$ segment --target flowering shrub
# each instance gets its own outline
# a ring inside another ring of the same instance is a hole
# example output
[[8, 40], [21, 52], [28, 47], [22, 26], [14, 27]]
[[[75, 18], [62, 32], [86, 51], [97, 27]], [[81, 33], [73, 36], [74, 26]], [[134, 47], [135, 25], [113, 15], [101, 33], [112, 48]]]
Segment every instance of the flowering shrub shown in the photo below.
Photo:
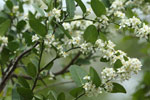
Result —
[[[133, 9], [140, 8], [146, 15], [150, 9], [148, 0], [91, 0], [85, 5], [90, 5], [90, 8], [88, 8], [84, 5], [83, 0], [65, 0], [67, 1], [59, 0], [5, 0], [5, 4], [3, 8], [0, 12], [0, 65], [1, 69], [0, 78], [0, 92], [3, 97], [11, 84], [12, 88], [12, 100], [67, 100], [64, 93], [60, 93], [56, 98], [53, 92], [49, 90], [48, 94], [42, 95], [35, 92], [38, 86], [41, 85], [46, 84], [44, 80], [52, 81], [58, 80], [57, 76], [70, 76], [72, 80], [76, 83], [76, 87], [69, 92], [74, 99], [75, 100], [79, 99], [82, 95], [91, 96], [96, 96], [105, 92], [112, 93], [126, 93], [126, 90], [120, 83], [131, 78], [133, 74], [137, 74], [141, 70], [142, 64], [139, 59], [130, 57], [124, 52], [115, 48], [116, 45], [106, 35], [113, 32], [111, 30], [122, 31], [126, 33], [130, 31], [135, 34], [124, 34], [128, 35], [149, 41], [150, 28], [147, 23], [141, 20], [138, 15]], [[100, 62], [107, 63], [107, 66], [101, 66], [103, 67], [101, 71], [98, 71], [89, 65], [86, 66], [90, 67], [89, 73], [85, 69], [81, 67], [85, 60], [95, 59], [96, 54], [96, 59], [100, 59]], [[71, 57], [71, 60], [68, 65], [67, 65], [58, 72], [53, 72], [52, 69], [57, 61], [61, 58], [66, 59]], [[82, 9], [82, 14], [77, 14], [75, 11], [78, 6]], [[47, 58], [44, 58], [44, 54], [48, 56]], [[148, 9], [145, 10], [141, 5]], [[43, 84], [39, 84], [40, 80]], [[93, 13], [95, 17], [91, 16]]]

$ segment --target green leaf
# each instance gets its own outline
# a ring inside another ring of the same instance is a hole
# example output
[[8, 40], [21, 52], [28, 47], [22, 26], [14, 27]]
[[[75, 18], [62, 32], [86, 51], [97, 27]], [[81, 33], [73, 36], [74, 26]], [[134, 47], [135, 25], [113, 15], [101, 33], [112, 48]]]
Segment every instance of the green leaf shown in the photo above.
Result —
[[64, 33], [70, 40], [71, 38], [71, 36], [67, 30], [65, 30], [63, 26], [54, 21], [54, 23], [58, 25], [58, 26]]
[[84, 4], [81, 0], [75, 0], [82, 10], [84, 14], [85, 12], [86, 14], [86, 8]]
[[49, 91], [48, 96], [50, 99], [51, 100], [56, 100], [56, 97], [53, 91]]
[[5, 65], [7, 61], [8, 61], [10, 57], [10, 50], [6, 48], [3, 48], [2, 52], [1, 53], [1, 60]]
[[28, 89], [29, 88], [17, 87], [17, 92], [26, 100], [32, 100], [33, 96], [33, 94], [32, 90]]
[[84, 93], [84, 91], [83, 87], [79, 87], [72, 89], [70, 92], [70, 94], [74, 97], [78, 97], [83, 91]]
[[67, 11], [69, 15], [71, 18], [74, 17], [75, 11], [75, 7], [76, 9], [74, 0], [66, 0]]
[[92, 67], [90, 67], [90, 73], [91, 79], [94, 85], [95, 83], [96, 87], [100, 86], [101, 84], [101, 80], [98, 74], [94, 68]]
[[45, 26], [37, 19], [35, 19], [33, 14], [31, 13], [29, 13], [29, 23], [31, 28], [32, 28], [35, 33], [43, 37], [47, 34], [47, 30]]
[[145, 72], [144, 77], [144, 81], [143, 81], [146, 85], [150, 85], [150, 78], [149, 80], [150, 76], [150, 71], [146, 71], [148, 72]]
[[13, 3], [9, 0], [7, 0], [6, 3], [7, 6], [11, 11], [13, 7]]
[[28, 75], [34, 78], [36, 76], [37, 72], [36, 67], [33, 65], [35, 64], [29, 63], [27, 67], [27, 71], [26, 69]]
[[57, 98], [57, 100], [65, 100], [65, 94], [63, 92], [59, 94]]
[[51, 61], [47, 64], [45, 65], [47, 66], [43, 66], [48, 70], [50, 70], [52, 67], [54, 63], [53, 60], [51, 63]]
[[18, 80], [18, 81], [22, 86], [26, 88], [30, 88], [29, 84], [23, 77], [19, 77]]
[[108, 0], [102, 0], [102, 1], [106, 7], [110, 7], [111, 5], [110, 1]]
[[128, 18], [132, 18], [133, 16], [137, 16], [133, 13], [132, 9], [128, 8], [127, 7], [125, 13]]
[[18, 49], [19, 47], [19, 43], [16, 41], [12, 41], [8, 43], [8, 47], [10, 51], [14, 51]]
[[120, 59], [118, 59], [114, 64], [114, 69], [116, 70], [122, 66], [123, 65]]
[[8, 30], [10, 26], [11, 21], [9, 20], [11, 19], [8, 19], [6, 20], [2, 23], [0, 25], [0, 36], [6, 35], [5, 34]]
[[126, 91], [124, 87], [120, 84], [116, 83], [113, 83], [113, 88], [112, 93], [126, 93]]
[[74, 80], [78, 87], [79, 85], [79, 87], [82, 86], [85, 82], [85, 80], [83, 80], [83, 76], [84, 78], [87, 74], [85, 70], [84, 70], [80, 67], [76, 65], [72, 65], [69, 69], [69, 70], [71, 74], [72, 79]]
[[17, 91], [16, 88], [13, 88], [12, 91], [12, 100], [21, 100], [20, 96]]
[[108, 59], [101, 57], [100, 61], [103, 62], [109, 62], [111, 60], [109, 59]]
[[39, 12], [42, 16], [45, 16], [45, 14], [43, 10], [39, 7], [38, 6], [37, 4], [33, 4], [34, 9]]
[[23, 20], [22, 20], [18, 22], [17, 25], [17, 32], [20, 33], [24, 28], [26, 24], [27, 23]]
[[91, 6], [93, 10], [97, 17], [101, 17], [99, 16], [104, 15], [106, 14], [106, 9], [103, 3], [99, 0], [91, 0]]
[[86, 41], [89, 42], [93, 43], [94, 44], [98, 37], [98, 32], [95, 26], [94, 25], [90, 25], [90, 27], [89, 25], [85, 31], [83, 36]]
[[23, 32], [23, 36], [25, 39], [25, 43], [27, 43], [29, 45], [33, 44], [32, 43], [32, 34], [29, 32], [25, 32], [24, 34]]

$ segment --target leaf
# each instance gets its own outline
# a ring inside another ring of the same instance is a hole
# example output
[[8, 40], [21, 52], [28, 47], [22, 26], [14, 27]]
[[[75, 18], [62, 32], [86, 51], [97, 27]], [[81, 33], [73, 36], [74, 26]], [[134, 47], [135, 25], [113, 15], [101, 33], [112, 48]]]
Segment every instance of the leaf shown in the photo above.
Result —
[[38, 6], [37, 4], [33, 4], [34, 9], [39, 12], [42, 16], [45, 16], [45, 14], [43, 10], [39, 7]]
[[7, 0], [6, 3], [7, 6], [11, 11], [13, 7], [13, 3], [9, 0]]
[[37, 72], [36, 67], [33, 65], [35, 64], [29, 63], [27, 67], [27, 74], [32, 77], [34, 78], [36, 76]]
[[114, 69], [116, 70], [122, 66], [122, 63], [120, 59], [118, 59], [114, 64]]
[[145, 72], [144, 77], [144, 81], [143, 81], [146, 85], [150, 85], [150, 78], [149, 80], [150, 76], [150, 71], [146, 71], [148, 72]]
[[91, 6], [93, 10], [97, 17], [101, 17], [99, 16], [104, 15], [106, 14], [106, 9], [103, 3], [99, 0], [91, 0]]
[[100, 61], [103, 62], [109, 62], [111, 60], [109, 59], [108, 59], [101, 57]]
[[8, 47], [10, 51], [14, 51], [18, 49], [19, 47], [19, 43], [16, 41], [12, 41], [8, 43]]
[[29, 88], [17, 87], [17, 92], [26, 100], [32, 100], [33, 96], [33, 94], [32, 90], [28, 89]]
[[54, 21], [54, 23], [58, 25], [58, 26], [64, 33], [70, 40], [71, 38], [71, 36], [67, 30], [65, 30], [63, 26]]
[[70, 94], [74, 97], [78, 97], [83, 91], [84, 93], [84, 91], [83, 87], [79, 87], [72, 89], [70, 92]]
[[53, 91], [49, 91], [48, 96], [50, 99], [51, 100], [56, 100], [56, 97]]
[[98, 74], [94, 68], [90, 67], [90, 73], [91, 79], [94, 85], [95, 83], [96, 87], [100, 86], [101, 84], [101, 80]]
[[23, 20], [22, 20], [18, 22], [17, 25], [17, 32], [20, 33], [24, 28], [26, 24], [27, 23]]
[[9, 60], [10, 56], [10, 50], [6, 48], [3, 48], [2, 52], [1, 53], [1, 60], [4, 64]]
[[65, 94], [63, 92], [59, 94], [57, 98], [57, 100], [65, 100]]
[[132, 9], [128, 8], [127, 7], [125, 13], [128, 18], [132, 18], [133, 16], [137, 16], [133, 13]]
[[80, 67], [76, 65], [72, 65], [69, 69], [69, 70], [71, 74], [72, 79], [74, 80], [78, 87], [79, 85], [79, 87], [82, 86], [85, 82], [85, 80], [83, 80], [83, 76], [84, 78], [87, 74], [85, 70], [84, 70]]
[[16, 88], [13, 88], [12, 91], [12, 100], [21, 100], [20, 96], [17, 91]]
[[81, 0], [75, 0], [82, 10], [84, 14], [85, 12], [86, 14], [86, 8], [84, 4]]
[[11, 21], [9, 20], [11, 19], [8, 19], [6, 20], [2, 23], [0, 25], [0, 36], [6, 35], [5, 34], [8, 30], [10, 26]]
[[112, 93], [126, 93], [126, 91], [124, 87], [120, 84], [116, 83], [113, 83], [113, 88]]
[[23, 77], [19, 77], [18, 80], [18, 81], [22, 86], [26, 88], [30, 88], [29, 84]]
[[25, 39], [25, 43], [27, 43], [29, 45], [33, 44], [32, 43], [32, 34], [29, 32], [25, 32], [24, 31], [23, 36]]
[[110, 7], [111, 5], [110, 0], [102, 0], [102, 1], [106, 7]]
[[74, 13], [75, 15], [74, 11], [75, 13], [75, 7], [76, 9], [74, 0], [66, 0], [66, 4], [68, 15], [69, 13], [70, 18], [74, 17]]
[[83, 35], [84, 39], [88, 42], [90, 42], [94, 44], [98, 37], [98, 32], [95, 26], [93, 25], [89, 25], [91, 26], [88, 26]]
[[43, 66], [48, 70], [50, 70], [52, 67], [54, 63], [53, 60], [51, 63], [51, 61], [47, 64], [45, 65], [47, 66]]
[[29, 24], [31, 28], [32, 28], [35, 33], [43, 37], [47, 34], [47, 30], [45, 26], [41, 23], [40, 22], [39, 20], [34, 18], [33, 14], [29, 13]]

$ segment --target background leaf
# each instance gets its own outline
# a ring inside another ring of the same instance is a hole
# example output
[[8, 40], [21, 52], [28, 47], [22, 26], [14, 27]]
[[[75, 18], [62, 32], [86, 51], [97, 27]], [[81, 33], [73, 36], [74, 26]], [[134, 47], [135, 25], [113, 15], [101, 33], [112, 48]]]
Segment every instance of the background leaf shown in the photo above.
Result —
[[75, 7], [76, 9], [74, 0], [66, 0], [67, 11], [70, 17], [70, 18], [74, 17], [75, 12], [74, 14], [75, 11]]
[[112, 93], [126, 93], [126, 91], [124, 87], [120, 84], [116, 83], [113, 83], [113, 88]]
[[76, 65], [72, 65], [69, 69], [69, 70], [71, 74], [72, 79], [74, 80], [78, 87], [79, 85], [79, 87], [82, 86], [85, 82], [85, 80], [83, 80], [83, 77], [87, 75], [86, 71], [84, 70], [80, 67]]

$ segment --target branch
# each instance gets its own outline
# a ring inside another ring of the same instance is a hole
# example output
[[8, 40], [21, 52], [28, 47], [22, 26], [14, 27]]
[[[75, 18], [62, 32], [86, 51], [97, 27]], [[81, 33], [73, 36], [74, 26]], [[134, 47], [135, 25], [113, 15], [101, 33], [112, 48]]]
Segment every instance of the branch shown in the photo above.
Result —
[[40, 43], [38, 42], [36, 42], [33, 46], [22, 53], [17, 57], [13, 65], [12, 64], [12, 69], [10, 71], [6, 76], [6, 78], [5, 76], [0, 85], [0, 93], [1, 93], [5, 86], [8, 80], [17, 67], [18, 62], [25, 56], [23, 55], [26, 55], [28, 53]]
[[75, 60], [76, 62], [76, 58], [77, 60], [81, 53], [80, 51], [71, 61], [68, 65], [58, 72], [54, 73], [55, 76], [62, 74], [64, 74], [71, 65], [74, 64]]

